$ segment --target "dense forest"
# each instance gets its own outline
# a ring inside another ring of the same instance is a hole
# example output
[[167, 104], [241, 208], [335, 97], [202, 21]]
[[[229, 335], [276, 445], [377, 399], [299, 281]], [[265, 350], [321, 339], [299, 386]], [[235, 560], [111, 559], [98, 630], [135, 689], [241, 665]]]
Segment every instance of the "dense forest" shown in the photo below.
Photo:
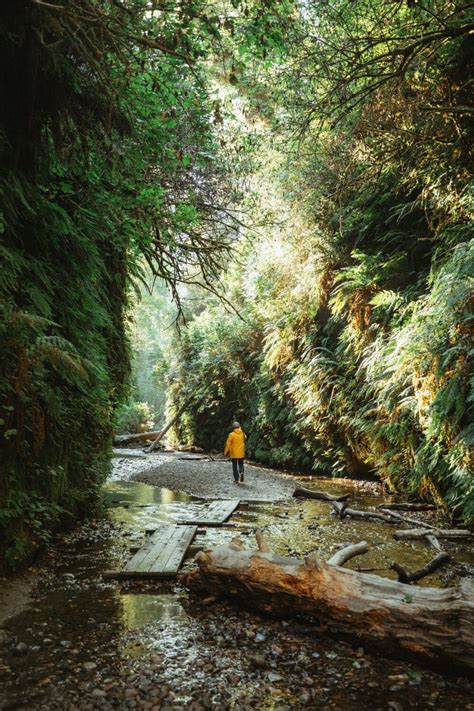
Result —
[[[390, 489], [442, 503], [466, 522], [474, 518], [472, 392], [472, 130], [473, 8], [466, 0], [341, 0], [297, 3], [290, 0], [60, 0], [3, 0], [0, 9], [0, 235], [0, 427], [2, 548], [9, 566], [15, 566], [48, 539], [56, 526], [90, 512], [109, 467], [113, 429], [124, 410], [143, 398], [164, 416], [164, 381], [169, 415], [194, 396], [175, 429], [175, 439], [220, 451], [233, 419], [239, 418], [248, 434], [249, 457], [273, 466], [339, 475], [380, 477]], [[131, 331], [148, 319], [146, 357], [139, 362], [140, 338], [133, 337], [134, 384], [131, 380]]]

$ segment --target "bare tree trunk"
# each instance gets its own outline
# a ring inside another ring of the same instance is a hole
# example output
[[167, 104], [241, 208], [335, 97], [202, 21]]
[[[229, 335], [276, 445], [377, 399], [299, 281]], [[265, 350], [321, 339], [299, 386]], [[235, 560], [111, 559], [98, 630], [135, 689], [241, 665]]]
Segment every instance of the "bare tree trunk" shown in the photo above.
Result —
[[[248, 550], [241, 539], [234, 538], [231, 543], [199, 554], [196, 559], [199, 567], [185, 576], [185, 580], [191, 588], [229, 596], [246, 605], [281, 616], [309, 615], [320, 620], [324, 629], [338, 636], [355, 638], [370, 649], [378, 648], [394, 655], [416, 657], [432, 665], [449, 664], [451, 668], [474, 669], [474, 580], [464, 578], [458, 587], [443, 589], [408, 586], [399, 582], [329, 564], [314, 557], [302, 561], [277, 555], [269, 551]], [[260, 548], [266, 545], [260, 540]]]
[[[185, 402], [175, 415], [165, 426], [159, 433], [155, 439], [145, 451], [147, 454], [153, 451], [164, 436], [179, 419], [187, 408], [193, 401], [196, 396], [195, 394], [188, 398]], [[203, 395], [196, 403], [196, 407], [203, 401], [204, 397]]]

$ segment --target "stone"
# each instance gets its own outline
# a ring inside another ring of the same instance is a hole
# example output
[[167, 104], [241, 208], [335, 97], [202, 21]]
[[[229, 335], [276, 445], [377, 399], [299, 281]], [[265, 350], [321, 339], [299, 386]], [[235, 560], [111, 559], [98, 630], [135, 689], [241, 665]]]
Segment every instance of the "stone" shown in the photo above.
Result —
[[97, 668], [97, 664], [94, 662], [84, 662], [82, 666], [84, 670], [89, 671], [91, 671]]
[[101, 689], [97, 688], [92, 691], [91, 695], [96, 698], [105, 698], [107, 695], [105, 691]]
[[282, 680], [283, 678], [280, 674], [273, 672], [268, 672], [267, 675], [267, 677], [271, 683], [277, 682]]
[[249, 655], [248, 658], [249, 662], [251, 662], [252, 666], [256, 667], [257, 668], [265, 668], [267, 665], [265, 656], [260, 654], [256, 654], [252, 655]]
[[19, 643], [15, 645], [13, 651], [16, 656], [23, 656], [27, 654], [29, 650], [28, 646], [23, 642], [19, 642]]

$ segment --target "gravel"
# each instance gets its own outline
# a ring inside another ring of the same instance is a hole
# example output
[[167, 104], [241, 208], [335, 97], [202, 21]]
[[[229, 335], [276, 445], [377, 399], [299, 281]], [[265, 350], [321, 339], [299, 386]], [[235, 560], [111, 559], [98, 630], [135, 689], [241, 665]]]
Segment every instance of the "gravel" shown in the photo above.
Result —
[[194, 458], [175, 452], [170, 453], [161, 453], [140, 459], [122, 457], [116, 458], [113, 463], [113, 478], [139, 481], [155, 486], [183, 492], [205, 499], [222, 499], [237, 498], [254, 501], [276, 501], [290, 498], [295, 488], [295, 482], [281, 474], [272, 470], [245, 464], [245, 481], [238, 484], [234, 483], [231, 464], [228, 460], [218, 460], [212, 461], [207, 458]]

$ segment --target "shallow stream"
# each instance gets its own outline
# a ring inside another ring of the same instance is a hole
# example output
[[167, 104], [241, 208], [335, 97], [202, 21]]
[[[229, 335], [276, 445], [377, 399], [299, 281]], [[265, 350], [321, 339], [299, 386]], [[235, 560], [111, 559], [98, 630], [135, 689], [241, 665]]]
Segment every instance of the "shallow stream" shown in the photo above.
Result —
[[[0, 709], [85, 709], [140, 708], [167, 711], [183, 709], [261, 709], [265, 711], [312, 708], [353, 709], [474, 709], [472, 685], [464, 678], [445, 677], [405, 662], [383, 659], [367, 650], [323, 637], [315, 628], [303, 621], [281, 622], [233, 608], [226, 603], [194, 598], [177, 583], [119, 583], [102, 578], [103, 571], [120, 568], [129, 555], [129, 547], [140, 545], [147, 529], [188, 516], [203, 502], [186, 494], [131, 481], [110, 480], [103, 489], [107, 514], [60, 538], [43, 557], [37, 571], [38, 581], [28, 608], [4, 624], [0, 665]], [[209, 528], [194, 543], [208, 547], [223, 543], [237, 534], [247, 537], [249, 547], [255, 547], [253, 529], [262, 528], [273, 551], [300, 556], [316, 551], [325, 560], [342, 544], [367, 539], [370, 553], [349, 562], [348, 567], [394, 577], [389, 565], [396, 560], [409, 570], [418, 569], [434, 556], [431, 550], [421, 543], [395, 542], [392, 528], [382, 523], [343, 520], [331, 515], [331, 505], [325, 501], [291, 499], [283, 502], [251, 502], [231, 517], [236, 528]], [[336, 494], [351, 493], [351, 507], [364, 509], [384, 501], [370, 484], [315, 479], [303, 485]], [[448, 546], [456, 565], [420, 582], [425, 585], [455, 584], [459, 573], [474, 562], [472, 552], [462, 547]], [[238, 493], [244, 498], [244, 486]]]

